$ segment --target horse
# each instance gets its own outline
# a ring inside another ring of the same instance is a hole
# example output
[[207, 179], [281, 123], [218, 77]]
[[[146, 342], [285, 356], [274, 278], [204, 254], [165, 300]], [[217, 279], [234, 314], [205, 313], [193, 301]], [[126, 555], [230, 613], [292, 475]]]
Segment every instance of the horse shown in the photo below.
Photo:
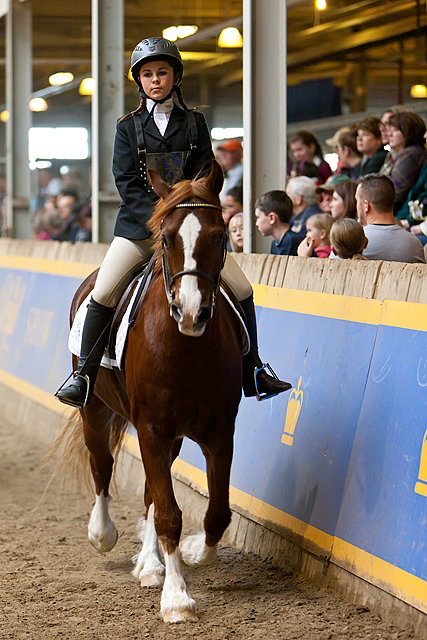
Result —
[[[100, 552], [109, 552], [117, 542], [118, 532], [109, 514], [109, 487], [116, 455], [129, 421], [136, 428], [145, 474], [145, 507], [143, 544], [132, 573], [143, 586], [162, 585], [161, 614], [165, 622], [194, 621], [198, 619], [194, 600], [188, 593], [182, 573], [181, 561], [190, 566], [206, 565], [215, 559], [217, 546], [231, 519], [229, 504], [229, 481], [233, 450], [234, 425], [241, 397], [243, 346], [238, 319], [219, 289], [226, 239], [219, 198], [223, 177], [221, 168], [214, 160], [209, 176], [193, 180], [185, 180], [170, 188], [155, 172], [149, 172], [152, 185], [160, 199], [149, 223], [157, 252], [153, 276], [143, 304], [133, 325], [129, 330], [123, 370], [101, 368], [96, 381], [93, 398], [80, 413], [72, 429], [72, 439], [79, 444], [72, 455], [85, 443], [96, 493], [88, 527], [89, 542]], [[182, 524], [182, 515], [174, 495], [170, 467], [179, 453], [184, 436], [199, 444], [206, 459], [209, 500], [204, 519], [204, 532], [184, 539], [179, 547]], [[70, 321], [93, 287], [97, 272], [84, 281], [75, 294], [71, 307]], [[163, 555], [164, 563], [159, 554], [159, 542]]]

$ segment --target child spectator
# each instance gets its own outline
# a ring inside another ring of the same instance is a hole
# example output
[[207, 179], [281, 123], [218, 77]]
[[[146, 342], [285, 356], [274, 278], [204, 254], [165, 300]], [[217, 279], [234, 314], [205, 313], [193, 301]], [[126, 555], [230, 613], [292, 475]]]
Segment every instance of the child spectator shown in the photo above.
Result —
[[316, 214], [308, 219], [306, 223], [307, 232], [306, 237], [301, 243], [298, 248], [298, 256], [328, 258], [331, 252], [331, 248], [329, 238], [329, 234], [334, 220], [330, 214]]
[[241, 187], [237, 186], [230, 189], [224, 199], [224, 204], [222, 214], [225, 225], [227, 226], [230, 220], [235, 214], [243, 212], [243, 191]]
[[342, 259], [367, 260], [365, 256], [362, 255], [364, 250], [367, 246], [368, 242], [362, 226], [355, 219], [347, 218], [335, 220], [332, 226], [330, 233], [330, 241], [333, 253]]
[[231, 248], [232, 252], [243, 252], [243, 213], [237, 213], [230, 219], [228, 227], [229, 231], [229, 236]]
[[338, 141], [338, 155], [343, 167], [341, 171], [341, 175], [347, 175], [350, 179], [354, 179], [358, 172], [360, 163], [363, 155], [358, 151], [356, 139], [357, 137], [357, 129], [353, 126], [350, 130], [341, 134]]
[[322, 151], [319, 142], [315, 136], [308, 131], [300, 131], [291, 138], [290, 142], [290, 146], [296, 162], [291, 173], [291, 177], [306, 176], [310, 178], [314, 178], [318, 184], [325, 182], [331, 176], [332, 171], [328, 163], [324, 160]]
[[297, 255], [297, 250], [299, 239], [289, 228], [289, 224], [292, 216], [293, 210], [292, 201], [285, 191], [275, 190], [262, 195], [256, 202], [255, 207], [256, 225], [258, 229], [263, 236], [273, 236], [270, 253], [277, 255]]

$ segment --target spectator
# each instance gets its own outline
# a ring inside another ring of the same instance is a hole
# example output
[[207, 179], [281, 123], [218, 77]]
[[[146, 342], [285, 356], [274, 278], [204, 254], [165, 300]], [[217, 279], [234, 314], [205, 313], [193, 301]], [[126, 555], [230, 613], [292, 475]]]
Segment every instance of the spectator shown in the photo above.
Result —
[[62, 190], [58, 196], [57, 201], [57, 206], [59, 214], [63, 221], [63, 226], [57, 238], [60, 241], [64, 241], [75, 242], [75, 238], [79, 228], [76, 221], [76, 218], [78, 214], [78, 208], [76, 211], [76, 206], [78, 202], [78, 195], [76, 191], [70, 189], [68, 190]]
[[73, 213], [76, 217], [75, 218], [78, 229], [75, 236], [74, 242], [91, 242], [92, 238], [92, 229], [91, 206], [91, 197], [89, 196], [84, 203], [80, 206], [77, 205], [74, 209]]
[[340, 258], [344, 259], [363, 260], [368, 260], [362, 254], [368, 244], [363, 228], [357, 220], [349, 218], [335, 220], [332, 226], [330, 233], [330, 241], [333, 253]]
[[426, 131], [426, 126], [422, 118], [417, 114], [409, 112], [400, 112], [390, 116], [388, 133], [390, 149], [396, 154], [392, 163], [382, 167], [380, 173], [390, 177], [394, 184], [396, 192], [396, 199], [394, 207], [395, 212], [399, 211], [403, 205], [411, 189], [417, 181], [423, 164], [427, 158], [427, 154], [424, 144], [424, 135]]
[[335, 174], [329, 178], [324, 184], [319, 186], [315, 191], [321, 196], [321, 201], [319, 206], [321, 210], [325, 213], [331, 213], [331, 209], [333, 198], [333, 193], [337, 185], [346, 182], [350, 182], [348, 176], [339, 174]]
[[[397, 213], [396, 217], [401, 220], [402, 224], [405, 228], [409, 227], [412, 234], [417, 236], [424, 246], [427, 242], [427, 161], [422, 168], [417, 182], [409, 193], [406, 201], [402, 207]], [[427, 131], [424, 137], [427, 141]]]
[[306, 224], [307, 232], [306, 236], [298, 247], [298, 256], [328, 258], [331, 252], [331, 248], [329, 238], [329, 234], [333, 221], [333, 220], [330, 214], [322, 213], [310, 217]]
[[307, 131], [300, 131], [291, 138], [290, 143], [291, 149], [296, 161], [291, 172], [291, 177], [306, 176], [310, 178], [315, 178], [318, 184], [325, 182], [332, 173], [331, 169], [328, 163], [324, 160], [322, 151], [319, 142], [313, 134]]
[[297, 249], [300, 239], [289, 228], [289, 224], [291, 220], [293, 211], [292, 201], [285, 191], [275, 190], [262, 195], [255, 203], [255, 209], [256, 225], [258, 229], [263, 236], [273, 236], [270, 251], [271, 254], [280, 255], [297, 255]]
[[371, 174], [360, 179], [356, 192], [358, 220], [363, 227], [369, 243], [364, 252], [364, 256], [372, 260], [381, 260], [414, 263], [419, 262], [425, 263], [423, 247], [420, 241], [413, 235], [409, 233], [401, 226], [396, 224], [393, 214], [393, 207], [395, 200], [395, 188], [391, 179], [386, 176], [378, 174]]
[[230, 189], [224, 199], [224, 202], [222, 214], [225, 225], [227, 226], [230, 220], [235, 214], [243, 212], [243, 192], [242, 187], [237, 186]]
[[348, 131], [340, 135], [338, 142], [338, 155], [343, 167], [340, 173], [346, 175], [351, 179], [353, 179], [357, 173], [360, 162], [361, 162], [362, 154], [358, 151], [356, 138], [357, 136], [357, 129], [353, 127]]
[[358, 152], [363, 154], [362, 159], [360, 163], [354, 172], [354, 177], [358, 178], [371, 173], [377, 173], [381, 168], [387, 155], [387, 151], [383, 148], [381, 131], [379, 126], [382, 121], [378, 118], [368, 116], [358, 123], [357, 127], [357, 138], [356, 140]]
[[234, 252], [243, 252], [243, 213], [237, 213], [230, 219], [228, 229], [229, 227], [229, 231], [231, 250]]
[[330, 213], [335, 220], [346, 218], [357, 219], [356, 201], [355, 196], [357, 185], [356, 181], [346, 180], [348, 181], [336, 184], [333, 193]]
[[297, 235], [296, 241], [298, 246], [306, 235], [306, 220], [311, 216], [322, 212], [318, 205], [318, 197], [316, 191], [316, 183], [305, 175], [289, 179], [286, 189], [286, 192], [292, 201], [293, 207], [293, 215], [290, 224], [290, 228], [293, 233]]
[[220, 194], [221, 203], [225, 204], [225, 197], [228, 193], [230, 189], [236, 186], [242, 186], [243, 180], [243, 168], [242, 161], [243, 149], [241, 143], [235, 139], [231, 139], [223, 142], [216, 148], [219, 154], [219, 161], [225, 173], [225, 178], [223, 188]]
[[[350, 127], [342, 127], [334, 133], [333, 137], [325, 140], [325, 143], [332, 148], [333, 153], [338, 154], [338, 144], [339, 138], [341, 134], [346, 133], [350, 131]], [[336, 172], [335, 170], [335, 175], [340, 175], [344, 167], [343, 166], [342, 162], [338, 157], [338, 162]]]

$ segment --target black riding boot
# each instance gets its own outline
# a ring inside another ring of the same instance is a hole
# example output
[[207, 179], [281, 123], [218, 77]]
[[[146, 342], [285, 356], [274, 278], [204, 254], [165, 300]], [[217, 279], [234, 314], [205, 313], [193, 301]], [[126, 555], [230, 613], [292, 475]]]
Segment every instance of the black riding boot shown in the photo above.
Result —
[[64, 403], [76, 407], [83, 408], [91, 399], [97, 374], [109, 334], [108, 328], [114, 315], [114, 308], [110, 308], [100, 304], [91, 298], [87, 310], [83, 331], [80, 355], [77, 369], [72, 382], [66, 386], [59, 389], [54, 396]]
[[[293, 386], [289, 383], [279, 380], [269, 364], [263, 364], [258, 353], [257, 332], [255, 309], [252, 295], [240, 302], [240, 304], [246, 317], [246, 325], [251, 343], [251, 347], [249, 353], [243, 357], [243, 390], [246, 397], [256, 396], [258, 400], [262, 400], [270, 398], [282, 392], [289, 390]], [[269, 371], [272, 375], [266, 372]]]

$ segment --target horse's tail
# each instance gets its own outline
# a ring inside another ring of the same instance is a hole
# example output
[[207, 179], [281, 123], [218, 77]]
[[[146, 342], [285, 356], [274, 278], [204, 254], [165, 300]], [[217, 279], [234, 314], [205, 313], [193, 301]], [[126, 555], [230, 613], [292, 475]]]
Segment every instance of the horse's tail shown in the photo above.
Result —
[[[43, 466], [56, 457], [56, 463], [49, 484], [56, 476], [61, 476], [64, 483], [69, 478], [73, 479], [77, 489], [81, 493], [85, 491], [94, 494], [94, 486], [90, 466], [90, 453], [86, 446], [84, 438], [83, 421], [80, 411], [76, 409], [71, 414], [67, 423], [44, 457]], [[118, 455], [122, 447], [126, 429], [127, 421], [115, 413], [109, 423], [110, 430], [109, 443], [110, 451], [115, 460], [114, 467], [115, 472]]]

